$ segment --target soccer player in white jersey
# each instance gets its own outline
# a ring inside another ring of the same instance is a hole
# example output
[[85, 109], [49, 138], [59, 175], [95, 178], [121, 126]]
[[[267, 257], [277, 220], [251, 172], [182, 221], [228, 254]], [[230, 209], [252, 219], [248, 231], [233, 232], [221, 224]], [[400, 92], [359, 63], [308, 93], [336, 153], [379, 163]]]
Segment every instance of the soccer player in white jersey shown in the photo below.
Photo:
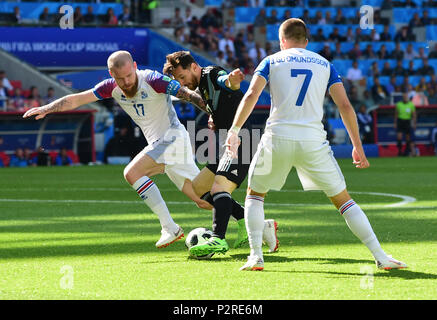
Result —
[[174, 222], [158, 188], [150, 178], [154, 176], [165, 172], [172, 182], [201, 208], [210, 209], [211, 205], [197, 196], [192, 187], [192, 181], [200, 171], [194, 161], [189, 135], [184, 126], [180, 123], [172, 104], [170, 95], [192, 102], [201, 108], [206, 108], [201, 96], [185, 87], [181, 87], [180, 83], [156, 71], [150, 70], [138, 70], [137, 65], [128, 51], [116, 51], [107, 59], [108, 67], [111, 78], [98, 83], [94, 88], [80, 93], [68, 95], [44, 106], [28, 110], [23, 116], [25, 118], [34, 116], [38, 119], [44, 118], [48, 113], [72, 110], [82, 105], [108, 98], [114, 98], [124, 110], [142, 130], [148, 144], [124, 169], [124, 177], [143, 200], [158, 217], [162, 228], [160, 239], [156, 242], [156, 247], [160, 248], [165, 247], [183, 237], [183, 229]]
[[378, 269], [406, 268], [406, 264], [394, 259], [383, 251], [364, 212], [351, 198], [347, 191], [344, 178], [331, 150], [322, 124], [323, 108], [323, 99], [327, 89], [339, 110], [353, 145], [352, 157], [354, 166], [361, 169], [369, 167], [360, 139], [355, 112], [347, 97], [341, 78], [331, 63], [319, 55], [305, 49], [308, 43], [306, 26], [303, 20], [292, 18], [282, 23], [279, 29], [280, 52], [266, 57], [257, 68], [248, 90], [241, 101], [226, 141], [229, 154], [235, 158], [239, 143], [238, 132], [252, 111], [265, 85], [269, 82], [271, 97], [271, 109], [264, 132], [249, 170], [248, 190], [245, 203], [245, 217], [251, 251], [247, 263], [239, 270], [263, 270], [264, 266], [262, 250], [262, 234], [264, 223], [264, 198], [269, 190], [281, 190], [291, 169], [295, 167], [304, 190], [323, 190], [343, 217], [351, 231], [365, 244], [374, 256]]

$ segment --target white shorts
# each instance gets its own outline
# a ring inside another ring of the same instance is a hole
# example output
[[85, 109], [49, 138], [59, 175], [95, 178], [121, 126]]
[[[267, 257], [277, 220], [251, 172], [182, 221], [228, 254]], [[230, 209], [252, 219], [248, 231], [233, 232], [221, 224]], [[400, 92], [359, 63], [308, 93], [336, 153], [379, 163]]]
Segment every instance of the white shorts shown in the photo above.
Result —
[[334, 157], [328, 141], [323, 142], [305, 141], [296, 141], [274, 136], [264, 134], [262, 137], [250, 166], [248, 178], [248, 184], [250, 188], [259, 193], [266, 193], [271, 189], [276, 190], [280, 190], [284, 185], [289, 173], [293, 166], [296, 168], [302, 186], [305, 191], [312, 190], [323, 190], [328, 197], [335, 196], [344, 190], [346, 186], [343, 175]]
[[144, 148], [142, 152], [148, 155], [158, 163], [162, 163], [165, 164], [165, 172], [170, 179], [176, 186], [181, 191], [186, 179], [192, 181], [197, 176], [200, 171], [195, 162], [192, 148], [188, 132], [182, 125], [181, 127], [168, 129], [163, 137]]

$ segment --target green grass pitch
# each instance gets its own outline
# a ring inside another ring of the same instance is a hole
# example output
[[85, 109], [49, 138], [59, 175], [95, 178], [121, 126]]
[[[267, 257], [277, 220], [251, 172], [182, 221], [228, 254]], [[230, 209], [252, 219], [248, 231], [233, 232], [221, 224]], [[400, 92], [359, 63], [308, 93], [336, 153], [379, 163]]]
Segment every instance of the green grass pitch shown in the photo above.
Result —
[[[408, 264], [409, 268], [404, 270], [378, 271], [370, 253], [351, 233], [340, 215], [321, 192], [302, 192], [296, 173], [292, 171], [282, 192], [270, 192], [265, 202], [266, 218], [275, 218], [279, 224], [280, 251], [273, 254], [265, 253], [265, 270], [261, 272], [241, 272], [237, 270], [245, 263], [249, 248], [232, 249], [225, 255], [215, 256], [206, 262], [189, 259], [183, 240], [179, 241], [167, 248], [156, 250], [155, 243], [161, 234], [158, 220], [122, 178], [122, 166], [96, 166], [37, 168], [5, 168], [0, 170], [0, 299], [156, 299], [160, 300], [201, 299], [437, 299], [437, 157], [418, 158], [392, 158], [370, 159], [371, 167], [365, 170], [355, 169], [350, 159], [339, 159], [351, 195], [366, 213], [385, 251]], [[185, 234], [197, 227], [211, 227], [211, 212], [199, 209], [177, 190], [165, 175], [154, 178], [163, 195], [176, 222], [184, 228]], [[236, 223], [230, 220], [227, 238], [231, 246], [236, 235]], [[236, 201], [244, 202], [245, 185], [234, 193]]]

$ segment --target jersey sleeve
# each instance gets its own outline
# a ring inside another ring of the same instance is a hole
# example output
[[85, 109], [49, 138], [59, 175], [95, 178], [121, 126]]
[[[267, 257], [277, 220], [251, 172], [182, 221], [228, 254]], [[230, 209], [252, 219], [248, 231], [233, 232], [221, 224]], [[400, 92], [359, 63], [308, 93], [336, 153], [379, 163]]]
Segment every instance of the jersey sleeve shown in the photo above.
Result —
[[179, 90], [181, 86], [179, 82], [176, 80], [171, 79], [171, 78], [156, 71], [151, 71], [146, 75], [145, 80], [153, 89], [155, 92], [163, 94], [169, 94], [175, 96]]
[[335, 83], [342, 83], [342, 79], [341, 77], [336, 70], [333, 64], [331, 62], [330, 64], [330, 77], [329, 77], [327, 89], [329, 90], [332, 84], [333, 85]]
[[110, 78], [103, 81], [99, 83], [93, 88], [93, 92], [96, 97], [100, 100], [110, 98], [112, 98], [112, 92], [113, 90], [117, 85], [114, 79]]
[[268, 83], [269, 80], [269, 75], [270, 69], [269, 71], [270, 65], [270, 61], [269, 57], [265, 57], [260, 63], [254, 72], [254, 75], [258, 75], [263, 77]]

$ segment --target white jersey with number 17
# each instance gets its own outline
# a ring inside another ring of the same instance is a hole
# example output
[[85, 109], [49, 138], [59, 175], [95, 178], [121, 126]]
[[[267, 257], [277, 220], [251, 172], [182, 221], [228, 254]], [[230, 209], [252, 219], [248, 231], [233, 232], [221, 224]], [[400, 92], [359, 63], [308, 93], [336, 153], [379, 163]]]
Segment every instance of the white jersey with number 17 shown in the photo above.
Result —
[[327, 136], [322, 124], [323, 112], [323, 103], [326, 91], [332, 84], [343, 81], [329, 61], [318, 54], [302, 48], [290, 48], [266, 57], [258, 66], [254, 74], [264, 77], [270, 86], [271, 104], [270, 114], [266, 124], [265, 133], [293, 140], [306, 141], [324, 141]]

